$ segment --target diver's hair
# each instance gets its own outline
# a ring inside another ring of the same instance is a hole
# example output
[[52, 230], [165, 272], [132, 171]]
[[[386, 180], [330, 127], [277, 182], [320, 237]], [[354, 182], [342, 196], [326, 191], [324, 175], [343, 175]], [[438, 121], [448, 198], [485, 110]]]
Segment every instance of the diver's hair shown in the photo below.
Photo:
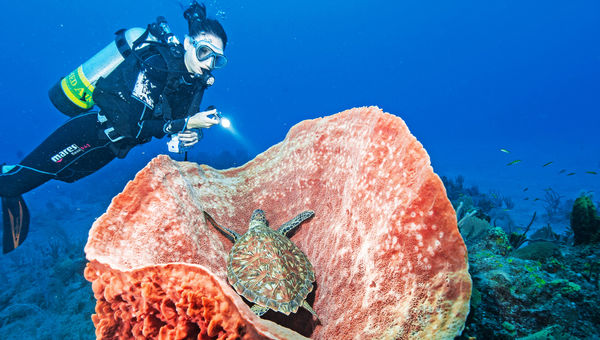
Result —
[[188, 22], [188, 29], [190, 37], [195, 37], [202, 32], [211, 33], [219, 37], [223, 42], [223, 47], [225, 47], [227, 43], [227, 36], [224, 29], [218, 20], [207, 18], [206, 11], [206, 6], [203, 4], [199, 4], [194, 0], [188, 9], [184, 13], [184, 17]]

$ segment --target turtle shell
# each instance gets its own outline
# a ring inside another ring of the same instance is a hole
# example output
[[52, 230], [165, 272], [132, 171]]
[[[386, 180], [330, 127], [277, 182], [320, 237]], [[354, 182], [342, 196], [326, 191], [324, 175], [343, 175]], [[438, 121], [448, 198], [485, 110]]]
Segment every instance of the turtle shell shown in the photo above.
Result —
[[313, 288], [312, 283], [315, 279], [312, 265], [305, 254], [287, 237], [265, 225], [250, 230], [239, 238], [230, 251], [227, 268], [228, 280], [238, 293], [254, 303], [289, 315], [290, 312], [296, 312]]

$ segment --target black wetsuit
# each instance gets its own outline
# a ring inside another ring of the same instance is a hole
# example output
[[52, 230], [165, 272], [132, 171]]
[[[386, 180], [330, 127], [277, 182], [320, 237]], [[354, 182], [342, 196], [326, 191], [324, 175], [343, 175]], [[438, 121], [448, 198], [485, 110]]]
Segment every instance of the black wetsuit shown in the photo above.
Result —
[[[194, 78], [187, 72], [183, 58], [183, 48], [179, 48], [179, 54], [172, 54], [167, 47], [157, 44], [152, 44], [128, 55], [122, 63], [106, 77], [98, 80], [92, 97], [101, 111], [84, 113], [72, 118], [60, 127], [10, 171], [0, 174], [0, 197], [15, 197], [31, 190], [51, 179], [73, 182], [97, 171], [116, 157], [123, 158], [134, 146], [149, 142], [152, 137], [161, 138], [168, 134], [176, 133], [184, 129], [187, 117], [199, 111], [201, 97], [206, 87], [199, 78]], [[190, 107], [195, 96], [194, 107]]]

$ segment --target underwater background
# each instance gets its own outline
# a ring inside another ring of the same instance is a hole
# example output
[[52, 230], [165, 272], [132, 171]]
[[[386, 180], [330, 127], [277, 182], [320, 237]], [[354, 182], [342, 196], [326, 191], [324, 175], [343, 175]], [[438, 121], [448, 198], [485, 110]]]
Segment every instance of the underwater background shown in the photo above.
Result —
[[[470, 205], [486, 212], [490, 224], [499, 226], [508, 234], [528, 225], [535, 211], [538, 215], [529, 228], [532, 232], [549, 226], [555, 234], [569, 233], [572, 202], [585, 192], [598, 207], [600, 181], [600, 1], [252, 1], [205, 1], [210, 16], [221, 20], [230, 40], [225, 51], [229, 61], [225, 68], [214, 72], [216, 84], [206, 92], [202, 106], [215, 105], [233, 124], [235, 132], [216, 126], [204, 132], [204, 139], [189, 152], [189, 160], [222, 168], [241, 165], [284, 138], [289, 128], [300, 121], [333, 114], [353, 107], [375, 105], [402, 118], [430, 155], [434, 172], [444, 177], [453, 203], [470, 194]], [[96, 173], [73, 184], [51, 181], [24, 196], [33, 217], [27, 241], [15, 251], [0, 258], [0, 339], [94, 339], [90, 315], [95, 307], [90, 285], [83, 277], [83, 247], [91, 224], [143, 166], [157, 154], [167, 153], [166, 138], [133, 149], [125, 160], [118, 159]], [[113, 40], [113, 33], [120, 28], [143, 27], [163, 14], [181, 41], [188, 30], [178, 1], [42, 1], [1, 2], [4, 47], [0, 56], [0, 88], [2, 126], [0, 136], [0, 162], [17, 163], [68, 118], [51, 105], [46, 92], [51, 86]], [[585, 290], [582, 281], [598, 288], [598, 246], [584, 251], [567, 248], [568, 241], [561, 243], [562, 261], [575, 275], [573, 279], [563, 278]], [[468, 326], [465, 332], [482, 337], [514, 338], [546, 329], [547, 323], [529, 324], [527, 329], [513, 329], [498, 318], [497, 327]], [[586, 314], [589, 332], [560, 329], [563, 334], [584, 338], [600, 334], [598, 309]], [[583, 309], [595, 295], [575, 297], [569, 302]], [[590, 261], [569, 265], [578, 258], [591, 257]], [[557, 290], [574, 286], [556, 282]], [[544, 271], [543, 263], [527, 272]], [[484, 196], [492, 207], [481, 208]], [[175, 160], [184, 160], [182, 155], [170, 154]]]

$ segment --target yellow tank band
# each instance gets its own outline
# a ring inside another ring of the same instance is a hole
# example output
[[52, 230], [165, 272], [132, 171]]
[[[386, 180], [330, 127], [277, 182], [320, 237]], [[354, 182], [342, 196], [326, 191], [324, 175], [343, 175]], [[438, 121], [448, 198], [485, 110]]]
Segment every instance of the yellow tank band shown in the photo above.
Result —
[[94, 87], [89, 81], [85, 75], [83, 71], [83, 67], [81, 66], [80, 65], [77, 69], [77, 71], [79, 78], [88, 89], [92, 92], [94, 91]]
[[82, 65], [66, 77], [62, 79], [61, 84], [62, 89], [66, 96], [76, 105], [84, 109], [88, 109], [94, 106], [94, 102], [92, 96], [94, 89], [94, 87], [85, 76], [82, 69]]

